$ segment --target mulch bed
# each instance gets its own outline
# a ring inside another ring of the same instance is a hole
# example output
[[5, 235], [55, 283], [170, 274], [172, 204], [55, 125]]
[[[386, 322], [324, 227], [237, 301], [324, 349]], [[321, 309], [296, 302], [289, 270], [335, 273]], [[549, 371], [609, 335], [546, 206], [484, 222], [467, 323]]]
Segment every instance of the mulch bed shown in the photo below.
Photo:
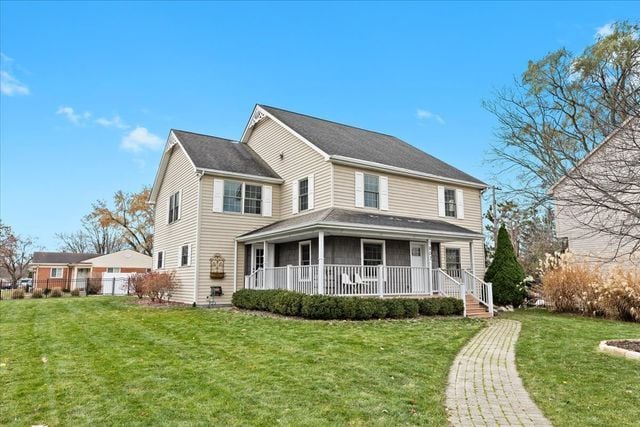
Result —
[[616, 347], [640, 353], [640, 340], [613, 340], [605, 342], [607, 345]]
[[187, 307], [191, 305], [179, 302], [164, 302], [152, 301], [146, 297], [142, 299], [137, 299], [131, 303], [135, 304], [159, 308], [178, 307]]

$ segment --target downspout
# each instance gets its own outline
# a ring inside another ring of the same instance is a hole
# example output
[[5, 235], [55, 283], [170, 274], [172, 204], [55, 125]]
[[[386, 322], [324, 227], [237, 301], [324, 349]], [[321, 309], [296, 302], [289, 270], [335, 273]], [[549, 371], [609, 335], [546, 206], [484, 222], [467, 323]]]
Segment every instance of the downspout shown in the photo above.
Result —
[[238, 247], [238, 243], [236, 238], [235, 237], [233, 241], [234, 243], [234, 254], [233, 275], [233, 292], [235, 293], [237, 290], [237, 267]]
[[195, 268], [193, 287], [193, 302], [194, 306], [197, 305], [198, 295], [199, 265], [200, 266], [199, 260], [200, 256], [200, 238], [201, 200], [201, 185], [202, 179], [204, 175], [202, 172], [196, 172], [198, 179], [197, 206], [196, 231], [196, 240], [195, 245], [196, 247]]

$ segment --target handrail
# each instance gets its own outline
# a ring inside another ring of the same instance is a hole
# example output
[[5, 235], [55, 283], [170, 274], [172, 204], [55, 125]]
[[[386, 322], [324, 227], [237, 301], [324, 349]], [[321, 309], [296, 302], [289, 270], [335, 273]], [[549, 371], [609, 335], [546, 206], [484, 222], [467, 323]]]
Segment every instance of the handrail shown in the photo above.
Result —
[[468, 292], [483, 305], [487, 307], [491, 315], [493, 316], [493, 297], [492, 284], [484, 281], [476, 276], [468, 270], [463, 270], [463, 280], [472, 282], [468, 288]]

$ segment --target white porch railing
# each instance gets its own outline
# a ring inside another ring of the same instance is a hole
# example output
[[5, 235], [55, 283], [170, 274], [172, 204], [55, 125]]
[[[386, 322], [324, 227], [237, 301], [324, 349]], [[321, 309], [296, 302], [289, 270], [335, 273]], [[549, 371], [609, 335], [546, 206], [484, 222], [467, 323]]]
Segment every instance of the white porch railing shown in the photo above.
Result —
[[458, 270], [452, 274], [442, 269], [433, 269], [425, 267], [383, 266], [325, 265], [324, 270], [322, 287], [319, 286], [319, 265], [301, 266], [269, 267], [260, 269], [245, 277], [245, 288], [250, 289], [283, 289], [308, 294], [319, 294], [339, 296], [428, 296], [436, 294], [457, 298], [465, 301], [465, 316], [466, 314], [466, 300], [465, 295], [470, 294], [488, 308], [490, 313], [493, 313], [492, 291], [491, 284], [482, 281], [468, 271]]
[[462, 273], [462, 281], [468, 293], [474, 296], [482, 305], [486, 306], [489, 312], [493, 314], [493, 303], [492, 284], [485, 282], [476, 276], [471, 272], [465, 269]]

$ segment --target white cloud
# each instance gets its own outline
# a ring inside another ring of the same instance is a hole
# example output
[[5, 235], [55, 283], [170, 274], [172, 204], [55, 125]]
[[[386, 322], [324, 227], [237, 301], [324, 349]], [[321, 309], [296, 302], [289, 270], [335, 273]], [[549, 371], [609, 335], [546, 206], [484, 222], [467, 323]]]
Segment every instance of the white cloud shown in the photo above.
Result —
[[76, 113], [72, 107], [62, 106], [56, 112], [56, 114], [64, 116], [68, 120], [75, 125], [79, 125], [83, 121], [87, 120], [91, 117], [91, 113], [87, 111], [80, 113]]
[[119, 115], [115, 115], [112, 119], [108, 119], [103, 117], [96, 119], [96, 123], [104, 127], [113, 127], [119, 129], [126, 129], [130, 127], [124, 123]]
[[596, 28], [596, 32], [594, 36], [596, 38], [603, 38], [613, 34], [614, 30], [614, 28], [613, 23], [608, 23], [600, 27]]
[[0, 73], [0, 92], [5, 95], [9, 96], [18, 95], [28, 95], [30, 92], [28, 86], [17, 79], [10, 74], [6, 71], [2, 70]]
[[420, 121], [434, 120], [440, 124], [443, 125], [445, 124], [445, 120], [439, 115], [427, 110], [421, 109], [417, 109], [416, 116]]
[[134, 152], [139, 152], [145, 149], [150, 149], [152, 150], [159, 149], [163, 146], [163, 142], [161, 138], [154, 134], [149, 132], [146, 128], [139, 126], [135, 126], [137, 127], [124, 136], [121, 142], [121, 147], [126, 150]]

